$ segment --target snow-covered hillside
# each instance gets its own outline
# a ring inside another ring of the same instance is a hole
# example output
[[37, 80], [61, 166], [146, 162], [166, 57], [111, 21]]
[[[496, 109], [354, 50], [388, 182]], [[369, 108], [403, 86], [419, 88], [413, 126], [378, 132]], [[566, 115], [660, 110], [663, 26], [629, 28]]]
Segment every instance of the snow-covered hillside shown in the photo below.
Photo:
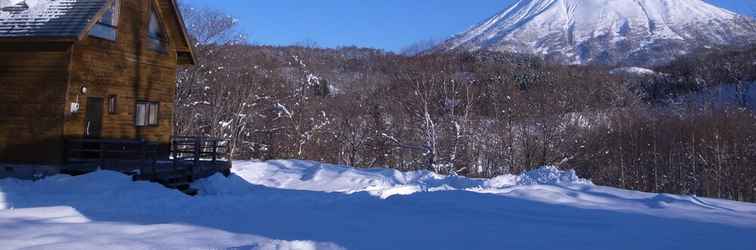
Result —
[[449, 40], [438, 49], [445, 50], [477, 50], [482, 49], [542, 55], [567, 63], [600, 63], [609, 64], [620, 63], [642, 65], [661, 63], [699, 47], [733, 44], [741, 44], [748, 41], [756, 41], [756, 25], [752, 19], [740, 16], [730, 11], [716, 7], [701, 0], [519, 0], [506, 10], [477, 26]]
[[8, 179], [0, 180], [0, 248], [85, 249], [345, 249], [687, 249], [753, 249], [756, 239], [756, 204], [681, 196], [643, 193], [598, 186], [576, 176], [573, 172], [547, 167], [519, 176], [504, 176], [489, 180], [437, 175], [427, 172], [400, 172], [388, 169], [359, 169], [301, 161], [273, 161], [269, 162], [236, 162], [231, 177], [215, 176], [194, 184], [202, 193], [196, 197], [189, 197], [155, 184], [131, 182], [130, 178], [114, 172], [100, 172], [78, 177], [58, 176], [35, 182]]

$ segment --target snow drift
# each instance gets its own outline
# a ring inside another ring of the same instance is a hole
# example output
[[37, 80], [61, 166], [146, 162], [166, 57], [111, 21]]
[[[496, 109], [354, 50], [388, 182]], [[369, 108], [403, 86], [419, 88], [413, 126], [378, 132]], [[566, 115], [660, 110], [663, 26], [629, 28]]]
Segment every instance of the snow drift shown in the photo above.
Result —
[[[441, 175], [428, 171], [401, 172], [393, 169], [378, 168], [372, 169], [356, 169], [348, 167], [303, 161], [272, 161], [263, 163], [249, 162], [235, 165], [234, 173], [249, 183], [283, 189], [349, 193], [365, 192], [384, 199], [396, 195], [407, 195], [419, 192], [424, 192], [458, 190], [473, 190], [496, 189], [520, 185], [569, 185], [578, 184], [593, 185], [590, 181], [579, 178], [573, 170], [562, 171], [555, 167], [549, 166], [524, 173], [518, 176], [508, 175], [495, 178], [490, 180]], [[200, 181], [194, 186], [204, 194], [247, 194], [249, 186], [244, 184], [240, 185], [228, 184], [220, 174], [207, 179]]]
[[517, 176], [503, 176], [489, 180], [439, 175], [425, 171], [403, 172], [387, 169], [360, 169], [303, 161], [273, 161], [269, 162], [236, 162], [231, 177], [215, 176], [195, 183], [201, 195], [190, 197], [152, 183], [132, 182], [127, 176], [105, 171], [77, 177], [57, 176], [35, 182], [8, 179], [0, 180], [0, 248], [129, 249], [186, 249], [190, 248], [283, 249], [550, 249], [578, 246], [582, 249], [751, 249], [756, 243], [756, 205], [729, 201], [683, 196], [644, 193], [597, 186], [569, 171], [546, 167]]
[[640, 76], [646, 76], [658, 74], [656, 72], [650, 69], [639, 67], [621, 67], [612, 70], [608, 73], [615, 75], [619, 75]]

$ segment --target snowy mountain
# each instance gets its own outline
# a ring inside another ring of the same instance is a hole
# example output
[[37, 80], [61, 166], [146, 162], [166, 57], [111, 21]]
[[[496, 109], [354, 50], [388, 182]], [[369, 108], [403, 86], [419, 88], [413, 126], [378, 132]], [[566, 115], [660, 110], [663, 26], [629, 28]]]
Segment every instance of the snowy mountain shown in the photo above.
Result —
[[519, 0], [503, 12], [463, 33], [453, 37], [438, 47], [436, 51], [466, 50], [471, 51], [482, 49], [500, 51], [507, 51], [540, 55], [559, 62], [574, 64], [582, 64], [587, 63], [649, 65], [666, 62], [679, 55], [687, 53], [696, 48], [721, 45], [737, 45], [756, 41], [756, 22], [752, 19], [712, 5], [700, 0]]

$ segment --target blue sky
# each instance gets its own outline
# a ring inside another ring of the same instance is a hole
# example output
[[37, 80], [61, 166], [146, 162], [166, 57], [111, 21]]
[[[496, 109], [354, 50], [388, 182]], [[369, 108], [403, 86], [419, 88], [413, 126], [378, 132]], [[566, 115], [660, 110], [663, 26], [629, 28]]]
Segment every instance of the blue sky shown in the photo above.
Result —
[[[239, 19], [242, 30], [249, 35], [251, 41], [258, 44], [285, 45], [313, 42], [323, 47], [333, 47], [353, 45], [397, 51], [417, 41], [432, 39], [439, 40], [464, 31], [468, 28], [498, 13], [511, 3], [512, 0], [328, 0], [183, 0], [182, 2], [197, 7], [211, 6], [224, 11]], [[707, 2], [741, 13], [753, 15], [756, 7], [751, 7], [756, 1], [746, 0], [707, 0]]]

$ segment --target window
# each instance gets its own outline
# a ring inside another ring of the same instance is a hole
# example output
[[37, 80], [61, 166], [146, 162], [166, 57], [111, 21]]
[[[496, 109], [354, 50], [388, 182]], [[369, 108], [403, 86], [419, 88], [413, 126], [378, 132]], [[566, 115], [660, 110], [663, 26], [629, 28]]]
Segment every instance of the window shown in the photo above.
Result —
[[146, 118], [148, 114], [148, 104], [146, 103], [137, 103], [136, 107], [135, 124], [138, 127], [143, 127], [147, 126], [147, 123]]
[[111, 114], [116, 114], [117, 112], [117, 96], [115, 95], [110, 95], [108, 99], [108, 113]]
[[149, 106], [148, 124], [151, 126], [157, 126], [159, 125], [158, 112], [159, 108], [159, 104], [155, 103], [151, 103]]
[[156, 51], [165, 52], [165, 36], [160, 22], [156, 13], [154, 9], [150, 13], [150, 20], [148, 30], [148, 36], [150, 43], [151, 48]]
[[90, 32], [90, 36], [101, 38], [113, 41], [115, 41], [117, 36], [117, 32], [119, 12], [119, 0], [114, 0], [111, 7], [102, 17], [95, 25]]
[[137, 102], [136, 106], [135, 115], [135, 125], [138, 127], [159, 126], [159, 103], [155, 102]]

